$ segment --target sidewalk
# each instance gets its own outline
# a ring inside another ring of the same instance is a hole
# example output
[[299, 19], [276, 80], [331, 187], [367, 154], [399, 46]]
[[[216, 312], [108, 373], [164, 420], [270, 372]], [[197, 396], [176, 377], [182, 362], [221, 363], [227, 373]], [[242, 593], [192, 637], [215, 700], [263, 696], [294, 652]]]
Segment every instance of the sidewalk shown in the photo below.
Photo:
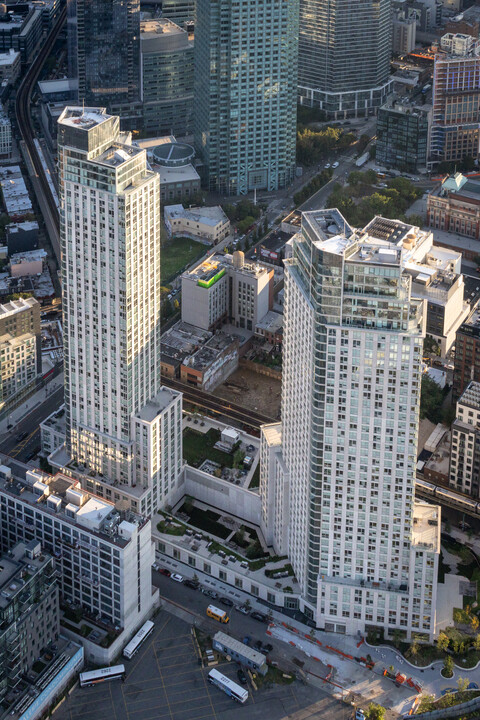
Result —
[[16, 426], [22, 421], [34, 410], [38, 407], [54, 392], [64, 385], [64, 376], [63, 371], [50, 381], [47, 380], [47, 384], [32, 395], [23, 403], [9, 413], [7, 417], [0, 421], [0, 442], [6, 438], [10, 433], [15, 431]]

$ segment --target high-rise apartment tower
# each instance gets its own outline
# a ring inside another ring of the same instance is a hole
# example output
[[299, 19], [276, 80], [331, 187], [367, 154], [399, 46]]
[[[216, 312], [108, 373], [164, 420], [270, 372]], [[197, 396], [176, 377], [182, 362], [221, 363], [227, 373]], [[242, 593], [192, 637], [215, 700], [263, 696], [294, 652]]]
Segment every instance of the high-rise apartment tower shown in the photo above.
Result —
[[298, 32], [298, 0], [279, 2], [275, 0], [243, 0], [234, 4], [227, 0], [197, 0], [195, 35], [195, 146], [203, 162], [203, 179], [206, 186], [226, 194], [244, 194], [256, 188], [274, 190], [287, 186], [293, 180], [295, 172], [296, 112]]
[[66, 434], [66, 451], [76, 467], [81, 466], [90, 477], [85, 486], [90, 489], [91, 478], [96, 476], [103, 482], [152, 490], [149, 502], [137, 508], [147, 513], [156, 507], [170, 490], [182, 464], [181, 433], [181, 395], [160, 386], [160, 191], [158, 174], [148, 169], [145, 150], [131, 144], [130, 134], [119, 132], [119, 117], [107, 115], [103, 108], [77, 108], [66, 108], [59, 120], [58, 139], [64, 326]]
[[407, 229], [390, 235], [389, 222], [380, 220], [361, 233], [351, 229], [337, 210], [303, 213], [301, 232], [294, 236], [291, 257], [285, 261], [284, 356], [281, 427], [266, 426], [262, 443], [265, 449], [261, 469], [261, 491], [267, 539], [279, 552], [287, 552], [302, 590], [305, 612], [315, 618], [318, 627], [350, 634], [374, 628], [403, 630], [408, 637], [413, 631], [431, 639], [435, 629], [436, 582], [439, 544], [439, 508], [414, 501], [414, 487], [425, 310], [425, 301], [411, 299], [412, 278], [404, 265], [403, 250], [411, 241]]
[[299, 72], [298, 76], [300, 103], [320, 108], [332, 117], [340, 117], [352, 115], [367, 115], [370, 110], [384, 103], [390, 87], [389, 70], [391, 51], [391, 0], [358, 0], [354, 3], [349, 0], [300, 0]]

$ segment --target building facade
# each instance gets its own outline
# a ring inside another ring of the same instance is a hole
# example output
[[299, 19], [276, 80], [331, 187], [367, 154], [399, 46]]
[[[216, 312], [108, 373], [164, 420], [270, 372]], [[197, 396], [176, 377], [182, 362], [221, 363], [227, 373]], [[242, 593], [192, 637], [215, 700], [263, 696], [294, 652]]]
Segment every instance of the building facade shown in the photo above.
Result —
[[[480, 81], [480, 59], [478, 47], [471, 36], [462, 36], [473, 41], [465, 46], [465, 51], [461, 53], [462, 46], [452, 40], [448, 47], [453, 50], [439, 52], [435, 55], [433, 85], [433, 112], [430, 151], [430, 162], [433, 164], [444, 161], [451, 162], [462, 160], [466, 157], [477, 158], [479, 151], [479, 131], [480, 97], [477, 91]], [[458, 54], [452, 54], [454, 48]]]
[[[390, 635], [396, 629], [410, 637], [413, 631], [430, 640], [435, 634], [436, 583], [439, 545], [439, 508], [414, 501], [423, 340], [425, 329], [425, 302], [412, 299], [412, 279], [407, 271], [403, 250], [405, 231], [389, 241], [363, 231], [357, 234], [336, 210], [303, 213], [301, 232], [292, 240], [292, 257], [285, 261], [285, 289], [281, 447], [268, 425], [264, 445], [269, 451], [261, 469], [260, 487], [265, 525], [269, 525], [268, 513], [277, 520], [279, 549], [287, 544], [290, 559], [302, 592], [304, 611], [315, 619], [316, 625], [327, 630], [353, 634], [378, 627]], [[344, 233], [330, 231], [333, 214]], [[276, 471], [269, 468], [268, 456], [275, 458]], [[273, 545], [277, 547], [277, 530], [272, 530]], [[278, 458], [281, 450], [286, 476]], [[268, 486], [273, 477], [276, 487]]]
[[[130, 135], [119, 131], [119, 119], [98, 108], [66, 108], [59, 121], [60, 229], [63, 265], [66, 444], [64, 463], [72, 471], [81, 468], [83, 485], [98, 494], [100, 487], [89, 485], [94, 477], [106, 490], [113, 485], [132, 490], [137, 509], [150, 514], [163, 499], [159, 475], [150, 476], [147, 467], [137, 462], [136, 431], [144, 408], [156, 403], [158, 412], [163, 412], [165, 397], [160, 378], [160, 227], [159, 176], [147, 167], [145, 150], [131, 144]], [[151, 441], [158, 455], [152, 462], [155, 467], [162, 463], [163, 445]], [[171, 393], [172, 413], [177, 402], [177, 394]], [[178, 475], [181, 468], [181, 453], [175, 468]], [[169, 490], [177, 478], [174, 474], [170, 479]]]
[[207, 188], [231, 195], [245, 194], [254, 189], [277, 190], [290, 184], [295, 176], [297, 56], [298, 48], [298, 1], [279, 3], [251, 0], [233, 4], [224, 0], [198, 0], [195, 33], [195, 147], [203, 163], [202, 180]]
[[392, 49], [394, 53], [402, 55], [411, 53], [414, 50], [416, 42], [416, 24], [417, 20], [415, 10], [409, 7], [397, 7], [393, 6], [392, 29]]
[[67, 0], [67, 24], [69, 76], [78, 79], [78, 100], [93, 105], [105, 105], [110, 108], [120, 103], [131, 103], [140, 99], [140, 0], [113, 1], [101, 0], [90, 2], [83, 0]]
[[216, 245], [230, 235], [230, 222], [221, 206], [205, 207], [191, 207], [187, 209], [180, 205], [167, 205], [164, 210], [165, 225], [171, 237], [190, 237], [201, 242]]
[[300, 102], [308, 106], [320, 108], [332, 117], [365, 115], [384, 104], [390, 87], [391, 21], [391, 0], [357, 0], [353, 13], [350, 0], [300, 0], [299, 71], [298, 81]]
[[6, 553], [18, 542], [38, 542], [55, 557], [61, 601], [69, 605], [83, 607], [91, 613], [106, 618], [108, 623], [130, 633], [151, 612], [154, 599], [151, 581], [151, 568], [154, 558], [150, 521], [128, 510], [117, 511], [113, 503], [91, 496], [81, 490], [79, 483], [61, 475], [52, 476], [36, 471], [27, 471], [24, 481], [12, 478], [10, 468], [1, 467], [0, 480], [1, 550]]
[[273, 306], [273, 285], [274, 271], [260, 265], [245, 261], [242, 252], [235, 252], [233, 256], [215, 255], [182, 275], [182, 321], [199, 328], [209, 331], [219, 327], [225, 322], [229, 322], [240, 328], [254, 331], [257, 323]]
[[26, 544], [21, 542], [11, 547], [8, 554], [2, 554], [0, 562], [0, 698], [3, 704], [9, 691], [13, 691], [19, 682], [22, 675], [28, 673], [39, 656], [43, 648], [57, 641], [60, 632], [59, 615], [59, 595], [55, 565], [53, 556], [43, 553], [39, 542], [33, 540]]
[[404, 171], [416, 172], [419, 167], [425, 168], [427, 164], [431, 119], [431, 108], [403, 104], [396, 101], [388, 102], [379, 109], [377, 120], [376, 163]]
[[472, 380], [480, 384], [480, 322], [477, 314], [460, 326], [456, 333], [454, 363], [453, 385], [452, 390], [454, 399], [458, 399]]
[[140, 45], [141, 51], [141, 90], [143, 105], [143, 130], [147, 136], [167, 134], [184, 136], [193, 134], [193, 43], [189, 39], [188, 33], [169, 19], [143, 21], [141, 25]]
[[0, 409], [6, 410], [32, 389], [38, 376], [42, 369], [40, 320], [40, 304], [33, 298], [19, 299], [0, 305]]
[[476, 382], [470, 382], [457, 402], [456, 407], [456, 418], [452, 426], [452, 435], [449, 485], [457, 491], [468, 494], [477, 499], [480, 497], [480, 384]]
[[467, 178], [460, 173], [456, 173], [446, 179], [428, 195], [426, 221], [430, 227], [476, 239], [480, 239], [480, 182], [473, 178]]

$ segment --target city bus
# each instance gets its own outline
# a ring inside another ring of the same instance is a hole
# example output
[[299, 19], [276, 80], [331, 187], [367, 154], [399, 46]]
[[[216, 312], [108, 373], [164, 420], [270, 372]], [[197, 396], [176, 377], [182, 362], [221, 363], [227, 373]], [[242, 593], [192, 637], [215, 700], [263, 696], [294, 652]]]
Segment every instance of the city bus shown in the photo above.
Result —
[[208, 605], [206, 612], [207, 616], [212, 618], [220, 622], [225, 624], [229, 622], [229, 617], [225, 611], [219, 609], [212, 605]]
[[215, 685], [234, 700], [242, 704], [246, 702], [248, 698], [248, 691], [243, 688], [215, 669], [211, 669], [208, 675], [209, 682]]
[[127, 659], [131, 659], [139, 649], [142, 644], [153, 631], [154, 627], [154, 623], [150, 621], [146, 621], [144, 625], [140, 629], [125, 647], [123, 651], [123, 656]]
[[101, 668], [97, 670], [79, 673], [80, 686], [84, 687], [102, 683], [108, 681], [119, 679], [124, 680], [125, 674], [125, 668], [123, 664], [110, 667]]

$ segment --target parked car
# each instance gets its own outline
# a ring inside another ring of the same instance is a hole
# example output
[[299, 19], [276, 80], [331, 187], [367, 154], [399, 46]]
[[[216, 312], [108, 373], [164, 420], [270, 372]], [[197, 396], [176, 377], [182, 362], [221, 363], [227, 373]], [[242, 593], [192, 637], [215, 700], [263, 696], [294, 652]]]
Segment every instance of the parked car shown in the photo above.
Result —
[[261, 622], [263, 622], [267, 623], [268, 619], [266, 615], [257, 611], [252, 611], [254, 612], [250, 613], [250, 617]]
[[199, 582], [188, 578], [184, 580], [184, 585], [191, 588], [191, 589], [195, 589], [195, 590], [199, 588]]
[[336, 161], [332, 164], [332, 168], [336, 169], [337, 168], [339, 167], [339, 163], [340, 162]]
[[172, 573], [170, 576], [171, 579], [177, 582], [182, 583], [184, 582], [184, 580], [183, 576], [177, 573]]
[[249, 615], [250, 614], [250, 610], [244, 605], [238, 605], [234, 607], [237, 611], [245, 615]]
[[220, 603], [224, 605], [224, 606], [231, 607], [235, 604], [233, 602], [230, 598], [224, 597], [220, 597], [219, 600]]
[[365, 720], [365, 718], [364, 711], [360, 709], [358, 710], [356, 710], [355, 716], [355, 720]]
[[218, 593], [211, 589], [210, 588], [202, 587], [201, 589], [202, 593], [211, 598], [214, 599], [218, 598]]
[[242, 685], [246, 685], [248, 681], [247, 682], [247, 677], [242, 668], [239, 668], [237, 671], [237, 676], [239, 681]]
[[330, 163], [326, 163], [324, 167], [326, 168], [324, 169], [329, 169], [331, 167]]
[[163, 567], [159, 567], [158, 570], [159, 573], [167, 577], [170, 577], [171, 573], [168, 569]]

